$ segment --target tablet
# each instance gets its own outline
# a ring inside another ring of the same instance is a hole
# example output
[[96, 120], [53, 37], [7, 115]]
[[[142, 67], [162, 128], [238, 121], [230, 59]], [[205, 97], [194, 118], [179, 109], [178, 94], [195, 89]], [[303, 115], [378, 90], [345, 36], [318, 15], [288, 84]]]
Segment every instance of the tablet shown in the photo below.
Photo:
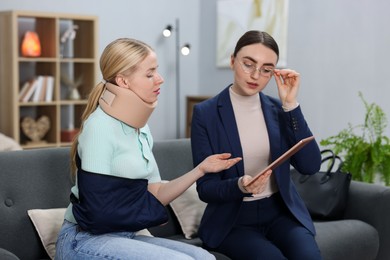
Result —
[[297, 152], [302, 148], [308, 143], [314, 140], [314, 136], [310, 136], [301, 140], [292, 147], [278, 158], [274, 161], [262, 171], [254, 177], [253, 178], [246, 186], [251, 184], [261, 175], [271, 169], [272, 170], [273, 170]]

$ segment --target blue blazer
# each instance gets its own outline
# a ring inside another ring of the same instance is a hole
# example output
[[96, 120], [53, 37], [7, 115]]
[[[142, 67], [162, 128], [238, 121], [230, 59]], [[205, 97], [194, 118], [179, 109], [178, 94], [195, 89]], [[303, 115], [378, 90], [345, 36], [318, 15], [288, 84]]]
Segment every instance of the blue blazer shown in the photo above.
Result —
[[[200, 199], [208, 204], [202, 218], [199, 230], [199, 236], [208, 247], [217, 248], [234, 225], [244, 197], [249, 195], [242, 192], [238, 186], [238, 179], [244, 175], [244, 159], [234, 166], [229, 169], [216, 174], [212, 173], [205, 175], [197, 181], [197, 189]], [[235, 119], [228, 86], [218, 95], [194, 106], [191, 127], [191, 141], [194, 167], [202, 161], [209, 155], [228, 152], [234, 157], [243, 157], [238, 130]], [[283, 110], [280, 101], [264, 94], [259, 92], [263, 112], [269, 137], [271, 157], [272, 162], [300, 140], [312, 135], [299, 106], [294, 110], [287, 112]], [[273, 171], [281, 196], [287, 207], [296, 219], [312, 233], [316, 234], [311, 218], [290, 177], [290, 164], [303, 174], [313, 174], [319, 171], [321, 163], [321, 154], [316, 141], [312, 141], [288, 160]]]

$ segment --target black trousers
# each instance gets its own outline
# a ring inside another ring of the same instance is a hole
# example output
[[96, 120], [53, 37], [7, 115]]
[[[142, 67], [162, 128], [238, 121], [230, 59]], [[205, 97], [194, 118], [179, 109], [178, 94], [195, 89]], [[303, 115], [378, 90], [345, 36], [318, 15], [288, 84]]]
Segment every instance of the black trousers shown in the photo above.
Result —
[[242, 260], [272, 260], [276, 259], [303, 260], [316, 260], [321, 259], [320, 251], [313, 235], [306, 228], [301, 225], [289, 211], [285, 205], [279, 193], [276, 193], [270, 197], [259, 200], [247, 202], [243, 202], [237, 221], [234, 227], [219, 247], [213, 250], [223, 253], [233, 259]]

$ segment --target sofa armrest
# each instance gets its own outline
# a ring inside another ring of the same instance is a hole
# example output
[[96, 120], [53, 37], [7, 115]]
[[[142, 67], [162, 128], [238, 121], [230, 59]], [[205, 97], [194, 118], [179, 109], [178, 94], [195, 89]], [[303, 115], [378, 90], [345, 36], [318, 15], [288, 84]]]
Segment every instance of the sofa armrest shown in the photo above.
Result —
[[377, 259], [390, 259], [390, 248], [388, 244], [390, 241], [390, 187], [383, 186], [375, 184], [363, 183], [365, 182], [352, 181], [349, 192], [349, 196], [344, 218], [349, 219], [357, 219], [365, 222], [373, 226], [378, 231], [380, 243]]

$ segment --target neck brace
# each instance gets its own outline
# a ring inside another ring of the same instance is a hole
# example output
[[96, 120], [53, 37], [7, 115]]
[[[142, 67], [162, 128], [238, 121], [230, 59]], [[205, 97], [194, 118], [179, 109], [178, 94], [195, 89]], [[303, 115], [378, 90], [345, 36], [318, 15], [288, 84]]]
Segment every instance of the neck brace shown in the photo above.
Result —
[[113, 117], [125, 123], [134, 128], [141, 128], [145, 126], [150, 116], [157, 104], [157, 101], [151, 104], [145, 102], [132, 91], [128, 89], [120, 87], [110, 83], [106, 83], [105, 86], [106, 88], [103, 92], [99, 100], [99, 104], [103, 111]]

